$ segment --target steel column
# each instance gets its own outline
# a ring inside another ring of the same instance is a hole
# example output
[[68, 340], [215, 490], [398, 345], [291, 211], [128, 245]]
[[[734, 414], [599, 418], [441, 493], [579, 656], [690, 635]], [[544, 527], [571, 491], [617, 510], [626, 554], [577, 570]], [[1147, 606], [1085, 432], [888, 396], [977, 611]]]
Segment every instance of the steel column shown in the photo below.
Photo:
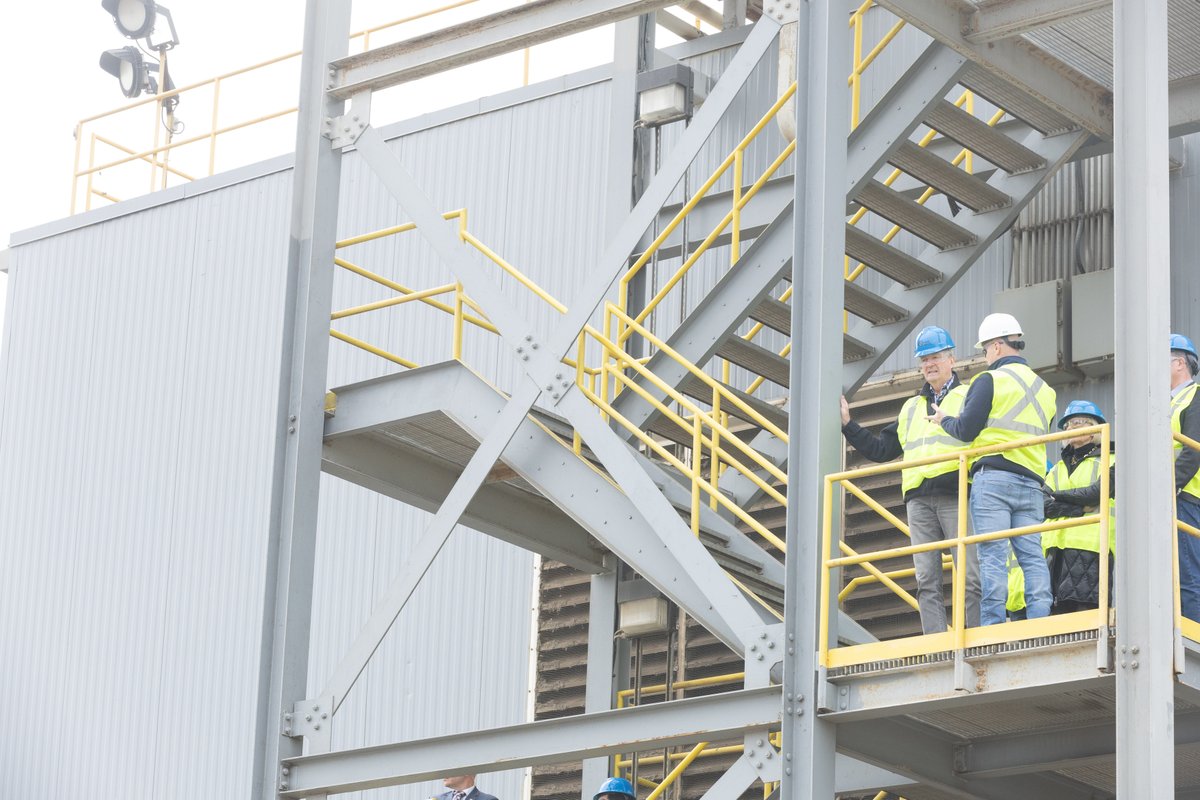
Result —
[[1118, 517], [1127, 532], [1140, 531], [1141, 535], [1116, 538], [1116, 595], [1120, 600], [1120, 622], [1117, 633], [1117, 795], [1120, 799], [1174, 796], [1173, 622], [1172, 573], [1174, 480], [1171, 455], [1167, 345], [1170, 328], [1170, 255], [1167, 114], [1167, 0], [1114, 0], [1115, 173], [1115, 259], [1116, 423], [1123, 441], [1136, 443], [1122, 453], [1122, 488]]
[[[589, 714], [611, 709], [614, 696], [614, 674], [615, 660], [619, 653], [628, 659], [628, 640], [624, 639], [618, 642], [615, 638], [618, 576], [615, 569], [609, 572], [593, 575], [590, 582], [588, 636], [587, 651], [588, 657], [586, 677], [584, 711]], [[588, 798], [607, 776], [611, 775], [608, 758], [602, 756], [583, 760], [581, 797]]]
[[307, 0], [293, 183], [291, 220], [270, 517], [267, 547], [252, 796], [271, 799], [287, 784], [280, 781], [279, 761], [302, 752], [302, 740], [285, 734], [283, 714], [292, 702], [306, 697], [311, 609], [324, 412], [341, 156], [322, 135], [323, 120], [342, 114], [343, 102], [325, 95], [328, 62], [347, 53], [350, 21], [350, 0]]
[[[840, 468], [842, 446], [837, 412], [842, 366], [842, 335], [844, 226], [849, 110], [844, 61], [849, 45], [844, 6], [838, 3], [800, 3], [798, 13], [795, 177], [792, 336], [790, 375], [787, 514], [786, 597], [787, 656], [784, 660], [785, 720], [782, 726], [785, 768], [781, 786], [781, 797], [828, 800], [835, 792], [835, 725], [815, 714], [818, 683], [823, 682], [818, 657], [818, 614], [821, 562], [822, 476]], [[829, 635], [836, 637], [836, 621]]]

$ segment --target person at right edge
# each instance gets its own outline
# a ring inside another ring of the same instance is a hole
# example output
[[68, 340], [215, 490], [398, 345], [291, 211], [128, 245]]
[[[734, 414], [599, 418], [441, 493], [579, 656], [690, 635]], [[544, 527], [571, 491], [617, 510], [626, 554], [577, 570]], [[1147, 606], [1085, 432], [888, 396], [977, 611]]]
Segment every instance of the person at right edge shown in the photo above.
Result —
[[[1011, 443], [1048, 433], [1056, 412], [1056, 393], [1030, 368], [1019, 352], [1025, 347], [1021, 325], [1010, 314], [992, 313], [981, 322], [976, 348], [983, 350], [989, 368], [972, 380], [958, 417], [948, 415], [936, 405], [930, 418], [956, 439], [978, 447]], [[1040, 524], [1044, 521], [1043, 489], [1046, 464], [1046, 445], [1041, 441], [977, 458], [970, 469], [973, 480], [969, 504], [971, 523], [975, 535]], [[1024, 575], [1026, 612], [1029, 620], [1047, 616], [1051, 609], [1050, 577], [1038, 533], [978, 543], [981, 578], [981, 625], [1005, 623], [1008, 588], [1007, 555], [1013, 550]]]
[[[1170, 336], [1171, 420], [1172, 431], [1200, 442], [1200, 403], [1194, 379], [1200, 367], [1200, 358], [1193, 343], [1188, 337], [1177, 333]], [[1173, 445], [1175, 456], [1176, 515], [1180, 521], [1200, 529], [1200, 452], [1175, 441]], [[1184, 617], [1200, 623], [1200, 540], [1178, 528], [1179, 571], [1181, 612]]]

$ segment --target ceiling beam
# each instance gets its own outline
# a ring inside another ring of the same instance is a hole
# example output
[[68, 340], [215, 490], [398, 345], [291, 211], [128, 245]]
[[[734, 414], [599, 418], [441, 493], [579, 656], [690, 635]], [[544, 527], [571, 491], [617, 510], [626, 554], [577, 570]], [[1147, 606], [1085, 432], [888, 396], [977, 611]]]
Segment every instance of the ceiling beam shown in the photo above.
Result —
[[1110, 90], [1029, 43], [1019, 39], [1002, 39], [978, 46], [962, 34], [967, 19], [957, 0], [878, 0], [878, 4], [1002, 78], [1095, 135], [1111, 141], [1113, 126], [1112, 95]]
[[476, 19], [340, 59], [330, 64], [336, 73], [327, 91], [333, 98], [348, 99], [361, 91], [378, 90], [542, 43], [672, 5], [677, 0], [532, 0], [532, 2]]
[[964, 39], [975, 44], [981, 44], [1014, 37], [1076, 17], [1111, 8], [1112, 0], [991, 0], [979, 5], [976, 10], [967, 12], [964, 16]]

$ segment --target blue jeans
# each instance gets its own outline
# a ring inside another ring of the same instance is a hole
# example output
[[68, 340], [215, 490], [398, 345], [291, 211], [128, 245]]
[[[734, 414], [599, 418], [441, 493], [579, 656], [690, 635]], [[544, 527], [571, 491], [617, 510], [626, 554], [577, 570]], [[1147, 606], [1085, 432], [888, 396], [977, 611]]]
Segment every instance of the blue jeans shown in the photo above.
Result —
[[[1177, 531], [1179, 556], [1179, 569], [1181, 612], [1185, 618], [1200, 622], [1200, 540], [1183, 531]], [[1188, 495], [1180, 493], [1177, 499], [1177, 513], [1179, 520], [1200, 529], [1200, 503]]]
[[[1051, 606], [1050, 576], [1038, 533], [980, 543], [978, 547], [981, 578], [981, 624], [987, 625], [1006, 622], [1007, 575], [1007, 558], [1011, 547], [1024, 574], [1027, 617], [1031, 619], [1049, 615]], [[974, 534], [980, 534], [1039, 524], [1044, 521], [1044, 502], [1040, 484], [1031, 478], [1005, 471], [985, 468], [976, 473], [971, 490], [969, 508]]]

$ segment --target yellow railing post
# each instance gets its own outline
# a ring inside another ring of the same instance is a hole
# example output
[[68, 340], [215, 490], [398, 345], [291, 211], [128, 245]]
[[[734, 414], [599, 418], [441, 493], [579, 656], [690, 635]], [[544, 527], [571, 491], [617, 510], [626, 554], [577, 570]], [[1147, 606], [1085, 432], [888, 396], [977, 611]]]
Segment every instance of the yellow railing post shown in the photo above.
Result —
[[955, 648], [960, 659], [965, 648], [966, 613], [965, 588], [967, 569], [967, 546], [965, 542], [968, 516], [967, 512], [968, 494], [968, 458], [960, 454], [958, 458], [958, 489], [957, 512], [956, 551], [958, 568], [952, 573], [953, 587], [952, 591], [953, 625]]
[[211, 177], [215, 172], [215, 158], [217, 138], [219, 111], [220, 93], [223, 79], [219, 77], [214, 80], [210, 134], [209, 135], [209, 162], [208, 173]]
[[454, 323], [452, 349], [452, 359], [461, 361], [463, 353], [463, 346], [464, 330], [463, 289], [461, 281], [456, 281], [455, 286]]

